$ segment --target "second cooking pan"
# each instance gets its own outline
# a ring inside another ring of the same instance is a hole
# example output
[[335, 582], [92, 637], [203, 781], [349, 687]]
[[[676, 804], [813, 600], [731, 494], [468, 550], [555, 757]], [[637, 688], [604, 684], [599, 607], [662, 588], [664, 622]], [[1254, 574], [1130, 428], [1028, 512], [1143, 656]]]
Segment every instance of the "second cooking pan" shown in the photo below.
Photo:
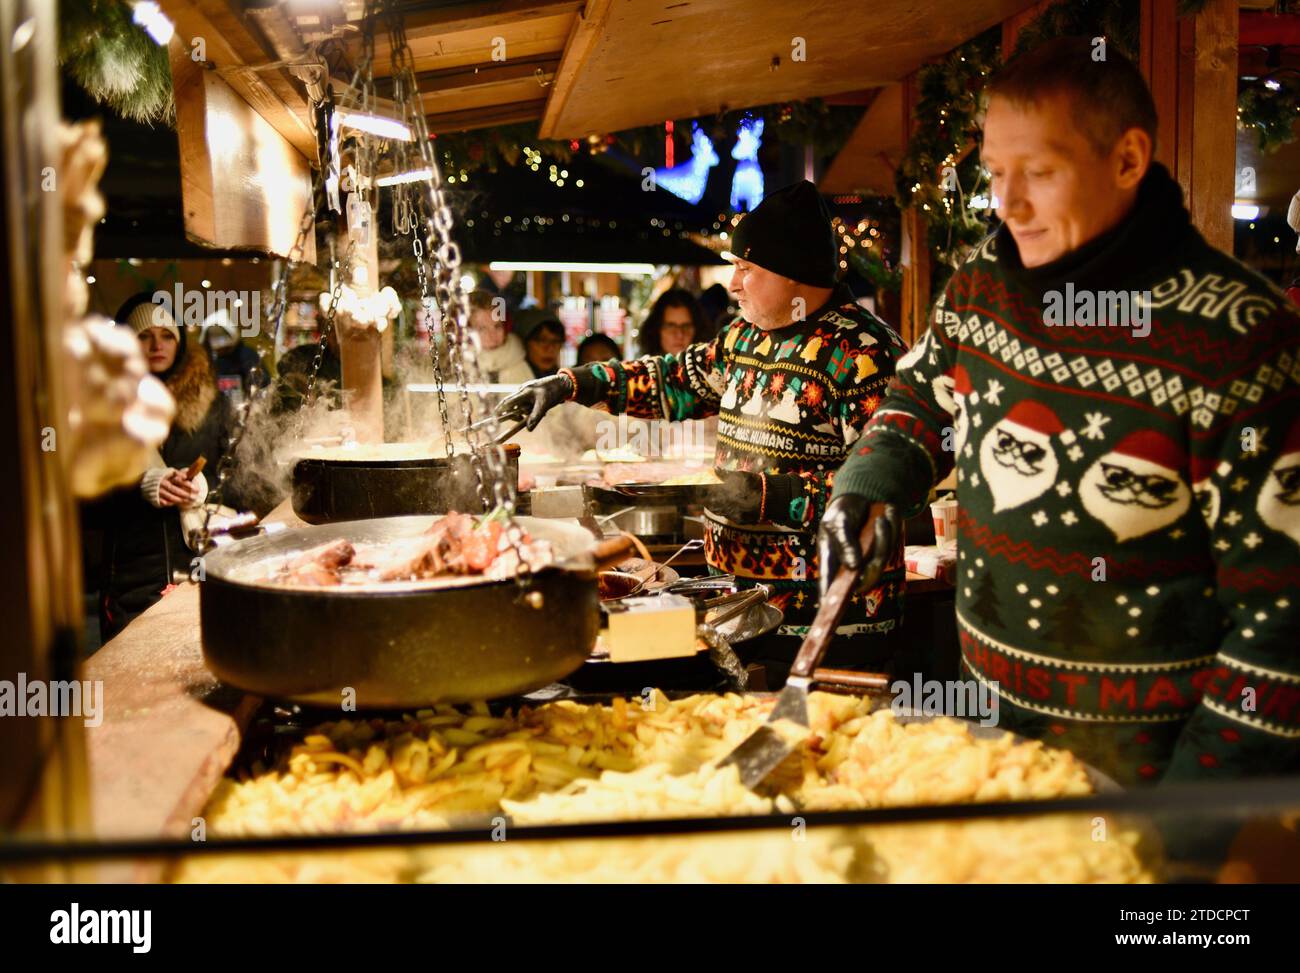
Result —
[[[359, 451], [357, 459], [303, 457], [293, 468], [292, 506], [296, 516], [311, 524], [441, 513], [451, 511], [484, 512], [478, 494], [477, 479], [470, 456], [381, 459]], [[504, 445], [507, 477], [518, 483], [520, 446], [512, 443]]]

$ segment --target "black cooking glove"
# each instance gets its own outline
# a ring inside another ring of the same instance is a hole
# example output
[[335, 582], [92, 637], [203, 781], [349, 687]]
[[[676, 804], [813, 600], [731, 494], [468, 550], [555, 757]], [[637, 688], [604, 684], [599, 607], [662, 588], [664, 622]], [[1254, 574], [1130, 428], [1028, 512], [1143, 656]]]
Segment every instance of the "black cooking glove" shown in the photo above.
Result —
[[873, 502], [865, 497], [853, 494], [845, 494], [831, 500], [822, 518], [818, 536], [820, 592], [824, 596], [841, 566], [856, 570], [869, 564], [883, 566], [892, 554], [902, 530], [902, 519], [897, 507], [888, 503], [875, 519], [871, 549], [864, 552], [860, 547], [860, 536], [870, 517]]
[[560, 373], [527, 383], [499, 403], [494, 411], [499, 421], [517, 421], [527, 418], [527, 430], [533, 431], [546, 413], [556, 406], [570, 399], [574, 390], [573, 382], [565, 373]]
[[722, 484], [707, 489], [704, 504], [707, 509], [737, 524], [754, 524], [771, 521], [780, 522], [781, 512], [788, 511], [793, 492], [801, 488], [802, 482], [799, 477], [787, 474], [764, 474], [740, 471], [726, 471], [718, 470]]

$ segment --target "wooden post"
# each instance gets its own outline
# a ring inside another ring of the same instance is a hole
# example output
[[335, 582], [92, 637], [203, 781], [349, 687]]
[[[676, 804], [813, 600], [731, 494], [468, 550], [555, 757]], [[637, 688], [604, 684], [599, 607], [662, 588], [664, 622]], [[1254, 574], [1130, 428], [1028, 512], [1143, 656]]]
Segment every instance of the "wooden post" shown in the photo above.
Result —
[[[927, 239], [925, 215], [917, 205], [902, 212], [902, 231], [901, 264], [902, 270], [900, 335], [911, 346], [924, 334], [927, 327], [931, 284], [931, 255]], [[903, 82], [902, 115], [901, 123], [905, 134], [904, 146], [909, 139], [914, 128], [914, 109], [919, 97], [917, 75], [913, 74]]]
[[1156, 160], [1165, 164], [1182, 185], [1194, 225], [1212, 245], [1231, 253], [1233, 240], [1231, 206], [1235, 195], [1237, 56], [1239, 17], [1236, 0], [1210, 0], [1198, 15], [1178, 18], [1175, 0], [1142, 0], [1140, 66], [1151, 88], [1159, 118]]
[[[340, 316], [335, 320], [343, 324], [338, 330], [344, 400], [352, 419], [357, 441], [363, 443], [381, 443], [384, 439], [382, 385], [382, 336], [373, 326], [353, 327]], [[378, 289], [377, 227], [372, 222], [367, 245], [358, 244], [353, 253], [350, 285], [359, 298], [366, 298]], [[344, 253], [351, 242], [350, 234], [344, 233], [339, 240]]]
[[[70, 488], [69, 455], [74, 447], [68, 423], [64, 341], [70, 297], [69, 247], [76, 240], [65, 240], [66, 217], [75, 209], [75, 198], [64, 200], [70, 178], [62, 157], [57, 66], [57, 24], [53, 4], [20, 0], [0, 5], [0, 158], [0, 261], [7, 282], [0, 293], [0, 441], [0, 530], [6, 554], [0, 561], [0, 584], [4, 591], [5, 638], [0, 643], [0, 679], [16, 684], [81, 679], [81, 555], [76, 507]], [[90, 820], [85, 767], [86, 718], [80, 714], [62, 718], [48, 714], [4, 719], [5, 743], [0, 749], [0, 825], [8, 834], [57, 840], [85, 837]], [[11, 871], [8, 877], [28, 881], [87, 881], [86, 867], [43, 863]], [[57, 176], [42, 186], [41, 173]]]

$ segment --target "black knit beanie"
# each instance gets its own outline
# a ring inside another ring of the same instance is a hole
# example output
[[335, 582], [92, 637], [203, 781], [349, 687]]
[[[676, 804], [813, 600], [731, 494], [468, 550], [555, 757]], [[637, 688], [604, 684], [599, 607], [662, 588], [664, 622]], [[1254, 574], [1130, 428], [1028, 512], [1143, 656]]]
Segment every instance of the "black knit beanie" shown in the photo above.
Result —
[[805, 180], [768, 194], [753, 211], [741, 219], [731, 243], [729, 258], [746, 260], [772, 272], [810, 286], [833, 287], [836, 279], [837, 249], [829, 210], [813, 183]]

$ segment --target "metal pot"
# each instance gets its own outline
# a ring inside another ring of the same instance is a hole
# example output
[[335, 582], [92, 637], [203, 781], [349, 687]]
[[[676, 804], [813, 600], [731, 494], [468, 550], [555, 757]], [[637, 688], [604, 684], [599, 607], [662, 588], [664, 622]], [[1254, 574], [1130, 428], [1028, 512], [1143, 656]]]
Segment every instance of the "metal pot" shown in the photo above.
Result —
[[558, 562], [535, 573], [523, 588], [513, 580], [459, 577], [372, 587], [307, 589], [287, 588], [255, 579], [266, 559], [297, 553], [338, 538], [371, 545], [421, 533], [433, 520], [427, 517], [402, 517], [303, 528], [237, 542], [206, 554], [200, 596], [203, 653], [208, 668], [225, 682], [252, 693], [318, 705], [339, 706], [347, 689], [358, 708], [397, 708], [494, 698], [528, 692], [561, 678], [580, 666], [595, 643], [599, 622], [596, 574], [599, 565], [625, 558], [630, 541], [621, 537], [597, 544], [588, 532], [576, 525], [521, 516], [518, 523], [533, 536], [553, 544]]
[[[373, 459], [344, 460], [304, 457], [295, 464], [292, 476], [293, 483], [292, 506], [298, 517], [310, 524], [427, 514], [441, 514], [449, 511], [484, 512], [477, 491], [477, 480], [470, 455], [460, 454], [450, 458], [438, 457], [393, 460]], [[520, 448], [518, 444], [505, 444], [506, 476], [518, 483]]]

